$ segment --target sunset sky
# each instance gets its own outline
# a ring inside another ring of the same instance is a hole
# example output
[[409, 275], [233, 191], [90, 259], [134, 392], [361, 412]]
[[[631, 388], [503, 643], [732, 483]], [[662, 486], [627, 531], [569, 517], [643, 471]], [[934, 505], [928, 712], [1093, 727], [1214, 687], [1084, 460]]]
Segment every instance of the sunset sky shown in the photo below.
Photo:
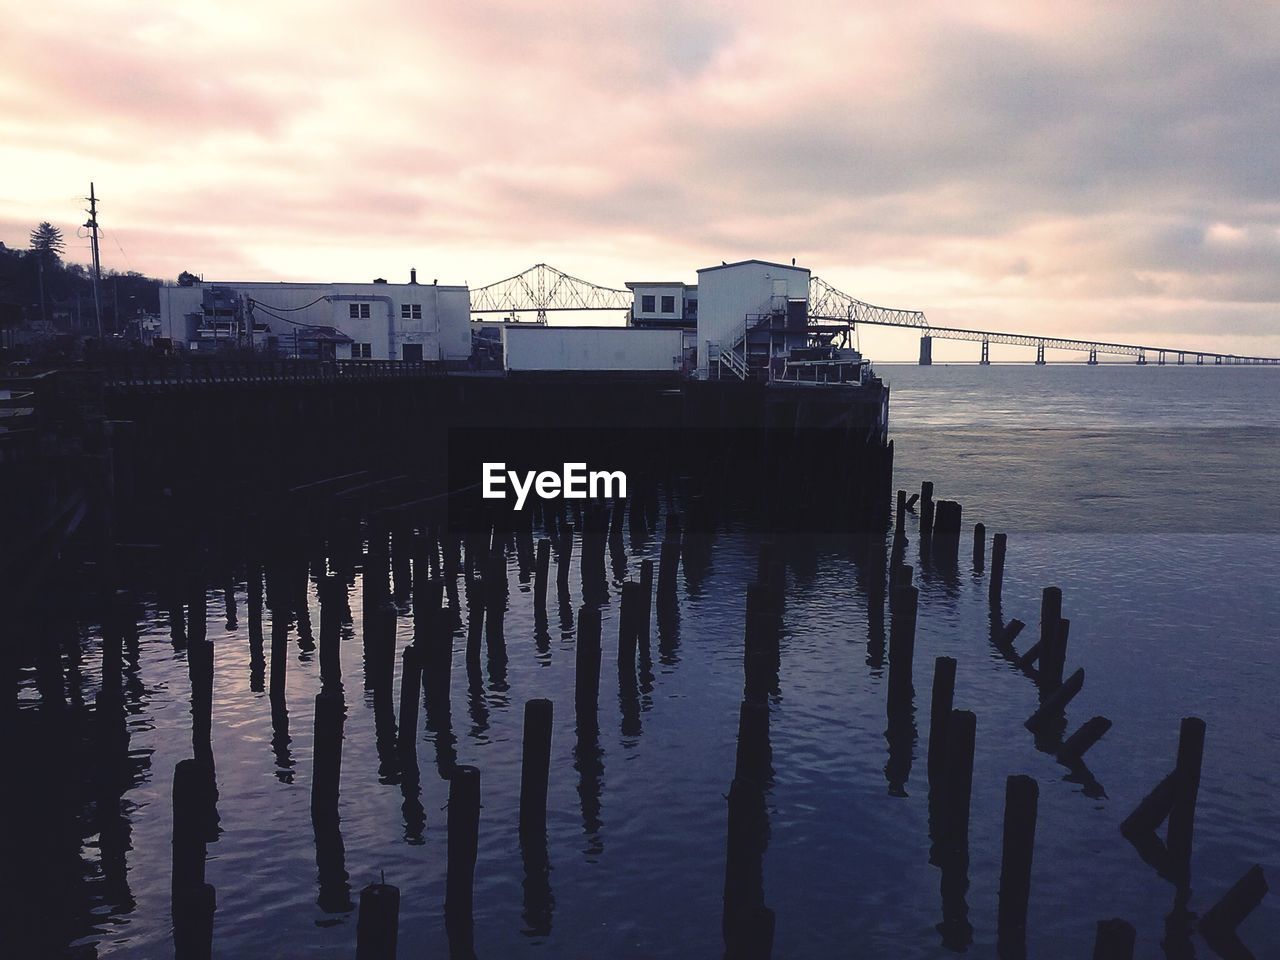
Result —
[[[872, 302], [925, 310], [932, 322], [1280, 356], [1280, 3], [720, 2], [272, 2], [203, 4], [57, 0], [6, 6], [0, 52], [0, 242], [25, 247], [31, 226], [47, 218], [67, 233], [69, 259], [87, 261], [81, 198], [93, 178], [101, 198], [104, 267], [173, 278], [185, 268], [211, 279], [364, 280], [379, 276], [483, 285], [542, 261], [611, 287], [636, 279], [694, 279], [697, 267], [751, 257], [800, 262], [840, 289]], [[907, 334], [863, 341], [884, 359], [914, 355], [914, 339]], [[935, 354], [975, 359], [976, 345], [959, 343]]]

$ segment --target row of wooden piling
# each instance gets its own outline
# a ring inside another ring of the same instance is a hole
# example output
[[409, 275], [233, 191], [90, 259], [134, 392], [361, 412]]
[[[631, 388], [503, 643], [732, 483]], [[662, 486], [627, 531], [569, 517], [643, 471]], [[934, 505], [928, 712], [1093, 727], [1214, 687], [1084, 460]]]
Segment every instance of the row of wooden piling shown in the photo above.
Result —
[[[1064, 678], [1070, 621], [1062, 615], [1062, 590], [1054, 585], [1042, 590], [1039, 639], [1021, 656], [1012, 647], [1024, 624], [1016, 619], [1001, 627], [992, 639], [1011, 661], [1036, 681], [1042, 702], [1024, 724], [1037, 737], [1037, 746], [1050, 751], [1068, 767], [1081, 767], [1084, 754], [1112, 727], [1107, 717], [1094, 716], [1064, 740], [1062, 726], [1067, 706], [1084, 686], [1083, 668]], [[1121, 826], [1121, 831], [1162, 876], [1174, 883], [1182, 896], [1189, 895], [1192, 835], [1206, 727], [1201, 718], [1183, 718], [1174, 770], [1153, 789]], [[896, 692], [908, 688], [918, 597], [911, 583], [913, 570], [905, 564], [905, 515], [919, 501], [922, 553], [955, 563], [962, 514], [958, 504], [933, 500], [933, 485], [925, 481], [917, 497], [899, 490], [890, 577], [894, 629], [890, 641], [890, 717]], [[1038, 791], [1034, 779], [1014, 775], [1007, 781], [998, 925], [998, 952], [1002, 960], [1025, 957], [1025, 938]], [[942, 778], [948, 821], [957, 824], [968, 809], [957, 812], [956, 803], [964, 804], [965, 765], [972, 765], [971, 716], [952, 709], [956, 664], [952, 658], [940, 657], [936, 660], [932, 695], [928, 760], [931, 794], [935, 776]], [[1261, 867], [1255, 864], [1202, 919], [1198, 928], [1210, 943], [1236, 948], [1235, 930], [1268, 891]], [[1094, 960], [1132, 960], [1136, 936], [1133, 926], [1118, 918], [1098, 922]], [[994, 616], [1000, 607], [1007, 550], [1007, 535], [999, 532], [993, 536], [988, 595]], [[973, 571], [984, 572], [986, 526], [973, 526]], [[1164, 843], [1156, 835], [1156, 829], [1168, 822]], [[900, 679], [894, 680], [895, 646]]]

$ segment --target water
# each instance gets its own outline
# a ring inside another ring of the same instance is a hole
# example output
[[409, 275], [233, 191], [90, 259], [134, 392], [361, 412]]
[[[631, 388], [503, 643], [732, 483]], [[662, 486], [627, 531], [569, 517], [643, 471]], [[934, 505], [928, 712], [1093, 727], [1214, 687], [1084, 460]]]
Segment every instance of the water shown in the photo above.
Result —
[[[1138, 957], [1159, 957], [1175, 893], [1120, 836], [1118, 824], [1173, 765], [1181, 716], [1202, 716], [1209, 729], [1196, 822], [1192, 911], [1203, 911], [1255, 861], [1280, 878], [1280, 730], [1273, 698], [1280, 652], [1274, 571], [1280, 558], [1275, 487], [1280, 376], [1265, 370], [884, 366], [891, 385], [898, 487], [934, 480], [938, 496], [963, 501], [966, 520], [1010, 533], [1002, 616], [1027, 621], [1020, 649], [1035, 637], [1041, 587], [1059, 584], [1071, 626], [1067, 671], [1083, 665], [1087, 684], [1068, 712], [1072, 728], [1097, 713], [1115, 725], [1087, 757], [1098, 790], [1074, 781], [1021, 725], [1038, 704], [1034, 685], [992, 649], [985, 579], [962, 562], [954, 578], [917, 568], [921, 599], [915, 658], [915, 737], [894, 761], [911, 764], [901, 791], [886, 774], [886, 671], [869, 642], [868, 603], [847, 540], [809, 537], [781, 542], [789, 575], [779, 690], [770, 708], [774, 777], [767, 791], [768, 843], [763, 862], [765, 902], [776, 912], [775, 957], [943, 958], [941, 872], [931, 864], [925, 760], [933, 657], [957, 659], [956, 706], [978, 713], [967, 883], [970, 956], [993, 956], [1005, 777], [1026, 772], [1041, 785], [1027, 948], [1033, 957], [1089, 956], [1096, 920], [1119, 915], [1138, 928]], [[483, 805], [475, 889], [477, 956], [700, 957], [721, 955], [726, 816], [741, 698], [745, 584], [753, 578], [760, 538], [740, 523], [717, 533], [705, 577], [680, 580], [678, 644], [656, 648], [636, 730], [623, 722], [616, 681], [616, 597], [604, 608], [598, 775], [580, 774], [572, 709], [575, 638], [551, 589], [546, 650], [536, 644], [532, 596], [511, 559], [506, 676], [469, 677], [459, 639], [452, 675], [452, 728], [458, 760], [481, 768]], [[63, 833], [30, 841], [28, 917], [62, 904], [52, 937], [106, 957], [170, 956], [169, 882], [172, 769], [191, 752], [188, 667], [151, 595], [134, 668], [127, 668], [129, 761], [108, 764], [121, 792], [118, 816], [104, 816], [93, 743], [52, 747], [34, 668], [19, 673], [22, 748], [16, 782], [32, 806], [67, 805]], [[215, 648], [213, 731], [222, 833], [208, 848], [207, 880], [218, 890], [213, 952], [220, 957], [351, 957], [356, 914], [321, 910], [309, 803], [317, 658], [289, 638], [287, 736], [265, 693], [251, 691], [243, 580], [236, 585], [237, 625], [228, 627], [221, 593], [210, 591], [208, 629]], [[341, 653], [347, 708], [341, 782], [341, 836], [352, 894], [381, 875], [401, 888], [400, 955], [448, 956], [443, 914], [447, 783], [438, 775], [436, 734], [422, 731], [420, 796], [380, 764], [359, 644], [361, 586], [357, 577]], [[516, 828], [523, 702], [542, 695], [555, 701], [548, 821], [550, 933], [525, 914], [525, 880]], [[100, 625], [84, 622], [63, 664], [72, 701], [91, 705], [98, 681]], [[1240, 930], [1260, 957], [1280, 939], [1280, 902], [1271, 895]], [[653, 541], [626, 554], [630, 572], [658, 552]], [[307, 591], [312, 623], [320, 623], [314, 583]], [[411, 617], [400, 617], [400, 645], [412, 637]], [[574, 575], [569, 610], [581, 603]]]

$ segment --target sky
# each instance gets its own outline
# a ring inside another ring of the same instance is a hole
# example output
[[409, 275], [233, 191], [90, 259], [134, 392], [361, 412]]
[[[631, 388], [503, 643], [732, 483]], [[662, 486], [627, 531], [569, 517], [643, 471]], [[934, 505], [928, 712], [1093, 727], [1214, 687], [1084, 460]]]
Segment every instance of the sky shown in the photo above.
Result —
[[[698, 0], [644, 3], [406, 0], [207, 3], [57, 0], [46, 4], [5, 3], [0, 60], [0, 242], [21, 247], [42, 219], [64, 228], [70, 260], [88, 261], [82, 198], [96, 182], [104, 267], [173, 279], [186, 269], [212, 280], [404, 280], [413, 266], [421, 279], [481, 286], [542, 262], [609, 287], [631, 280], [695, 279], [696, 268], [751, 257], [803, 264], [836, 287], [869, 302], [925, 311], [931, 323], [1280, 356], [1280, 11], [1274, 2], [788, 2]], [[887, 360], [915, 355], [914, 336], [874, 333], [863, 347]], [[976, 344], [936, 345], [935, 358], [976, 359]]]

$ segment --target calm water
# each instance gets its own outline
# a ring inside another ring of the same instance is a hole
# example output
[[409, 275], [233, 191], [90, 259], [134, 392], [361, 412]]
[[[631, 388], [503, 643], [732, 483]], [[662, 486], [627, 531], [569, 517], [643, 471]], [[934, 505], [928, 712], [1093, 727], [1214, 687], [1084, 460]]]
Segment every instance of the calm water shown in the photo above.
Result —
[[[1021, 725], [1038, 703], [1035, 686], [991, 649], [986, 580], [962, 563], [958, 578], [919, 573], [915, 737], [904, 791], [891, 791], [886, 775], [886, 673], [869, 648], [867, 604], [847, 542], [809, 538], [781, 543], [789, 576], [779, 690], [770, 710], [774, 776], [767, 793], [769, 836], [764, 861], [765, 902], [776, 912], [775, 957], [939, 958], [952, 954], [941, 942], [940, 870], [931, 864], [924, 759], [933, 658], [957, 659], [956, 707], [978, 713], [967, 893], [973, 957], [993, 956], [1005, 777], [1030, 773], [1041, 785], [1028, 942], [1031, 957], [1089, 956], [1096, 920], [1120, 915], [1138, 927], [1138, 956], [1158, 958], [1174, 893], [1119, 835], [1118, 824], [1173, 765], [1180, 717], [1203, 716], [1208, 732], [1195, 835], [1192, 910], [1203, 911], [1255, 861], [1280, 879], [1280, 725], [1274, 689], [1280, 672], [1277, 493], [1280, 371], [1238, 369], [883, 366], [891, 385], [898, 487], [934, 480], [939, 497], [961, 500], [969, 523], [1010, 532], [1002, 616], [1027, 621], [1020, 648], [1035, 635], [1042, 586], [1061, 585], [1071, 629], [1067, 671], [1083, 665], [1088, 681], [1070, 711], [1071, 728], [1099, 713], [1115, 725], [1087, 757], [1100, 791], [1072, 781]], [[575, 641], [550, 590], [550, 645], [536, 644], [532, 596], [510, 560], [506, 677], [468, 678], [460, 640], [453, 669], [452, 727], [458, 759], [482, 769], [483, 804], [476, 882], [475, 950], [479, 957], [705, 957], [721, 955], [726, 819], [741, 697], [745, 584], [753, 578], [760, 538], [739, 524], [717, 533], [705, 578], [681, 582], [678, 645], [654, 661], [637, 731], [623, 733], [614, 670], [616, 600], [604, 609], [598, 783], [577, 770], [572, 699]], [[243, 581], [236, 586], [237, 626], [228, 629], [221, 592], [210, 592], [208, 632], [216, 647], [213, 728], [222, 834], [209, 848], [207, 879], [218, 890], [213, 952], [220, 957], [352, 957], [356, 914], [321, 910], [309, 803], [317, 659], [290, 639], [285, 736], [265, 694], [251, 692]], [[148, 596], [128, 723], [132, 779], [121, 800], [125, 865], [104, 853], [97, 820], [82, 813], [75, 886], [88, 903], [79, 941], [104, 957], [170, 956], [169, 877], [173, 765], [191, 753], [186, 655], [173, 649], [165, 616]], [[341, 653], [347, 708], [339, 811], [351, 895], [381, 874], [401, 888], [400, 955], [448, 956], [443, 914], [447, 783], [437, 775], [435, 733], [422, 730], [420, 796], [380, 770], [372, 706], [362, 686], [359, 580]], [[524, 879], [516, 830], [523, 703], [536, 696], [556, 701], [548, 819], [552, 930], [534, 933], [523, 909]], [[1280, 942], [1280, 900], [1270, 895], [1240, 931], [1261, 957]], [[97, 682], [99, 626], [81, 625], [79, 695], [89, 704]], [[22, 673], [23, 718], [39, 727], [35, 672]], [[628, 545], [630, 572], [658, 549]], [[55, 795], [39, 770], [17, 783]], [[401, 646], [412, 637], [411, 617], [400, 617]], [[311, 621], [319, 623], [319, 603], [310, 585]], [[907, 563], [918, 550], [912, 521]], [[575, 574], [570, 609], [581, 603]]]

